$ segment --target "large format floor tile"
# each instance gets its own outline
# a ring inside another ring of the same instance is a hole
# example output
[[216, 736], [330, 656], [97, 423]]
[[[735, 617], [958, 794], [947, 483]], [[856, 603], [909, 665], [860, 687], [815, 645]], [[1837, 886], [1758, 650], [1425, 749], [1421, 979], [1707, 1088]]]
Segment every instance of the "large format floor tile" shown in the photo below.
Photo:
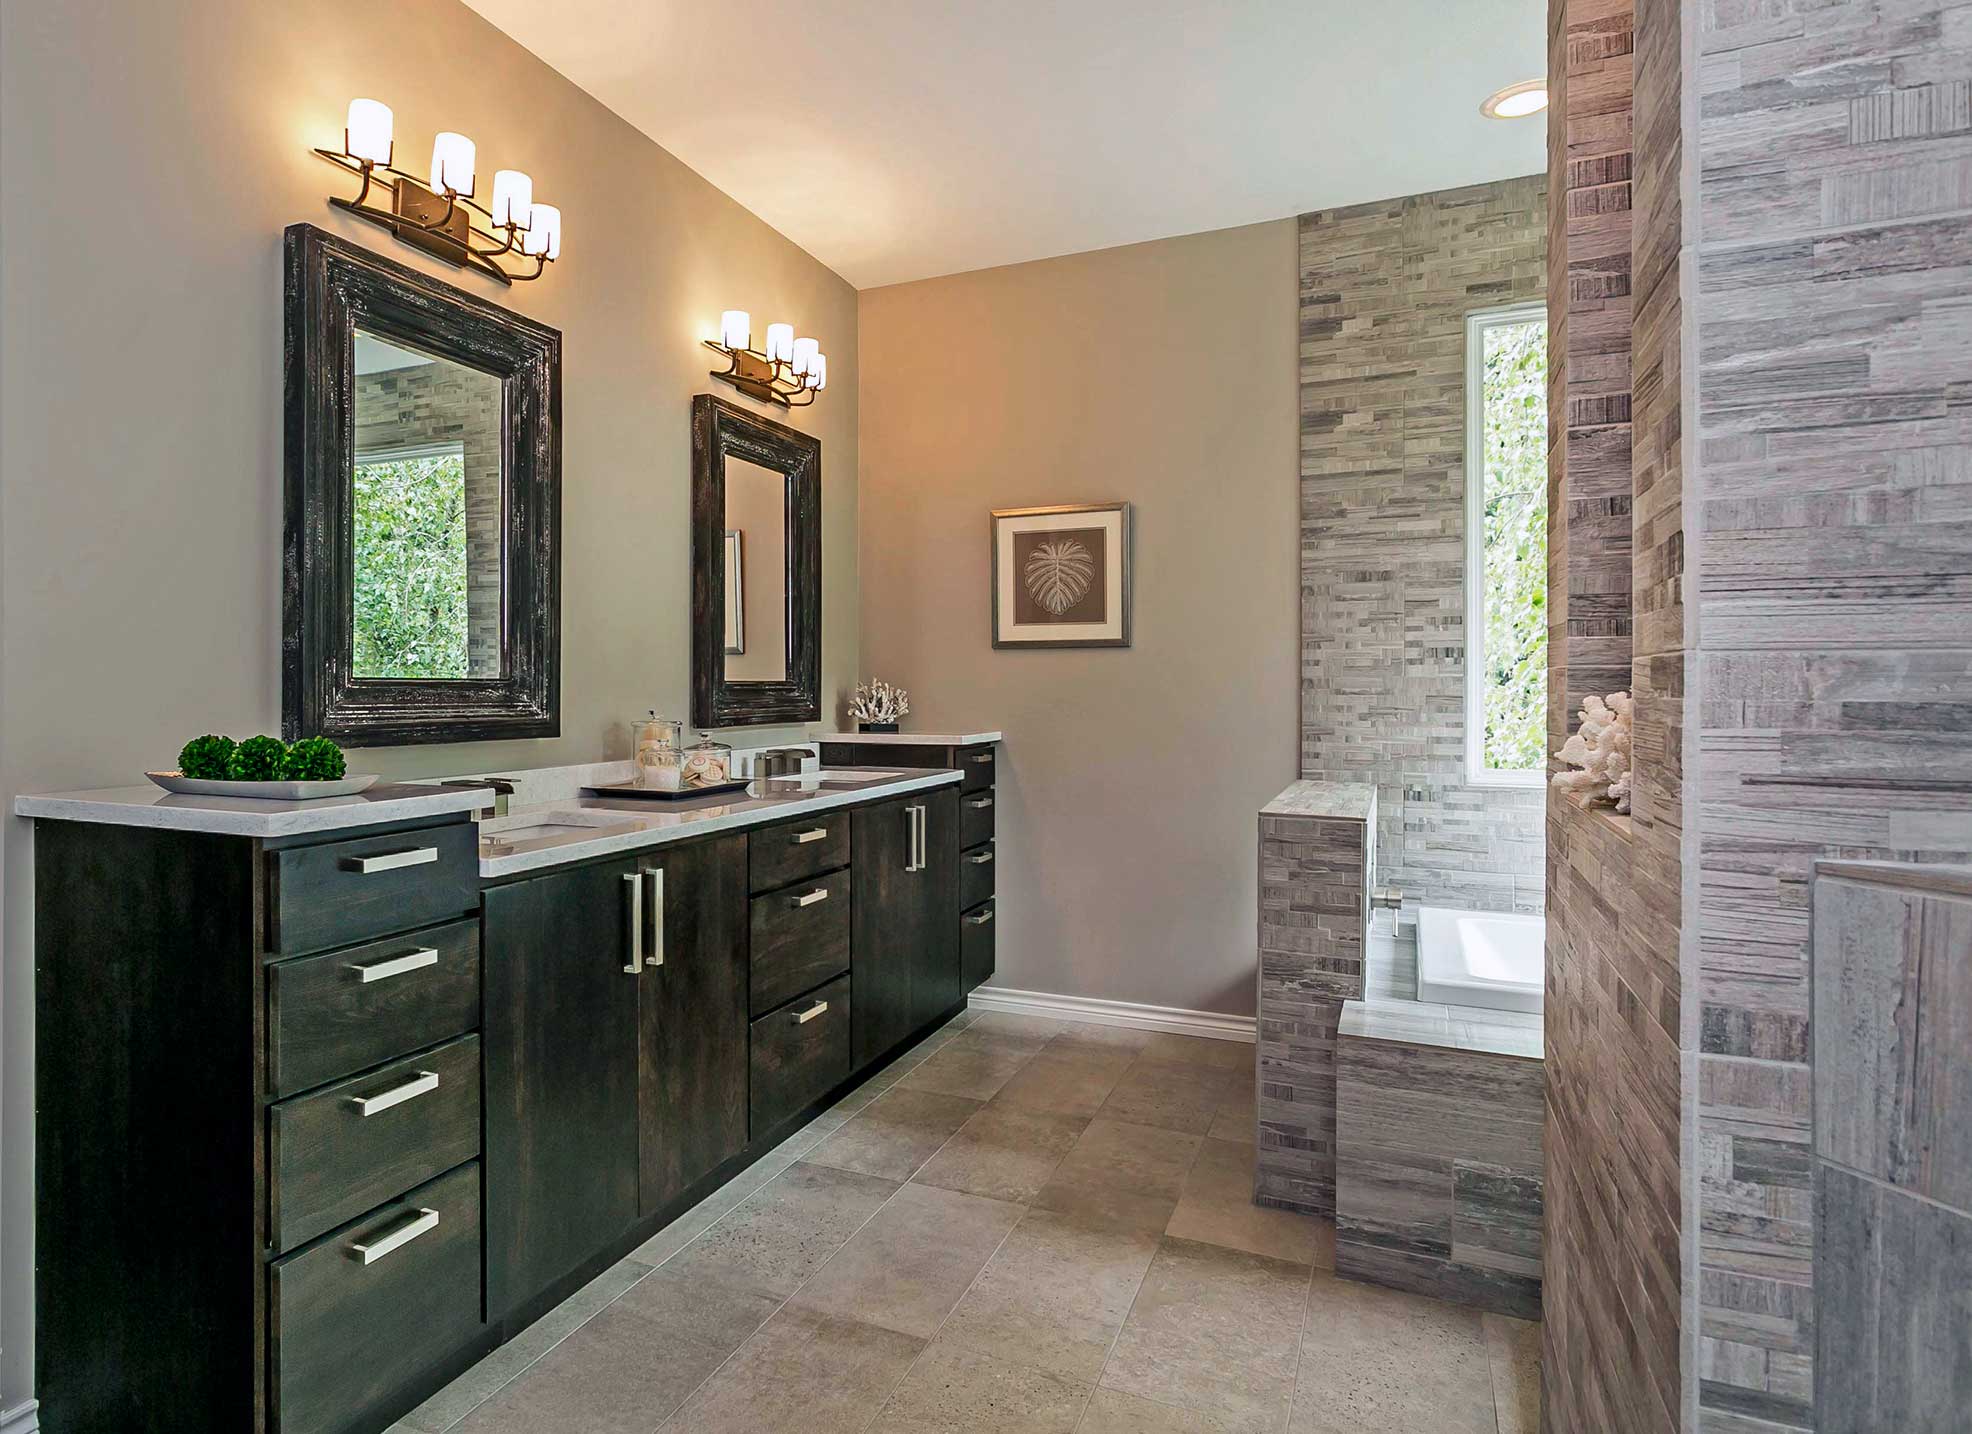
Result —
[[1278, 1429], [1287, 1415], [1294, 1390], [1308, 1272], [1301, 1267], [1251, 1254], [1167, 1237], [1161, 1244], [1101, 1378], [1102, 1387], [1186, 1409]]
[[1171, 1236], [1237, 1249], [1300, 1264], [1334, 1268], [1334, 1230], [1331, 1222], [1254, 1204], [1255, 1149], [1253, 1145], [1206, 1138], [1201, 1145], [1165, 1232]]
[[1039, 1039], [968, 1030], [927, 1058], [898, 1081], [901, 1089], [925, 1090], [983, 1101], [995, 1095], [1017, 1071], [1038, 1053], [1046, 1043]]
[[1042, 1210], [1031, 1210], [1007, 1238], [945, 1322], [940, 1338], [1014, 1363], [1092, 1382], [1098, 1377], [1157, 1247], [1157, 1236]]
[[883, 1093], [806, 1155], [809, 1162], [901, 1181], [907, 1180], [978, 1110], [982, 1102], [935, 1092], [897, 1087]]
[[1541, 1324], [1490, 1313], [1482, 1316], [1493, 1383], [1498, 1434], [1540, 1434], [1540, 1377], [1539, 1373]]
[[926, 1349], [872, 1426], [872, 1434], [962, 1434], [966, 1431], [1018, 1431], [1022, 1434], [1073, 1434], [1084, 1410], [1093, 1385], [961, 1348], [941, 1338]]
[[990, 1103], [973, 1115], [915, 1176], [914, 1181], [994, 1199], [1024, 1203], [1032, 1200], [1079, 1138], [1088, 1123], [1086, 1118], [1061, 1116]]
[[1099, 1389], [1093, 1394], [1077, 1434], [1277, 1434], [1279, 1424], [1265, 1416], [1222, 1414], [1180, 1408], [1111, 1389]]
[[1128, 1050], [1097, 1046], [1065, 1046], [1057, 1039], [1030, 1060], [1003, 1085], [994, 1098], [995, 1103], [1086, 1119], [1094, 1116], [1135, 1058]]
[[763, 1327], [662, 1427], [664, 1434], [861, 1434], [917, 1358], [926, 1341], [894, 1331], [809, 1310], [786, 1307]]
[[794, 1297], [794, 1303], [804, 1308], [887, 1328], [929, 1340], [1022, 1215], [1020, 1206], [921, 1185], [904, 1186]]
[[1161, 1232], [1175, 1208], [1182, 1185], [1198, 1147], [1199, 1137], [1098, 1117], [1086, 1130], [1033, 1202], [1039, 1207], [1151, 1232]]
[[691, 1278], [706, 1285], [757, 1292], [784, 1299], [811, 1277], [897, 1191], [897, 1181], [800, 1161], [755, 1192], [666, 1263], [664, 1274]]
[[1299, 1379], [1290, 1428], [1293, 1434], [1403, 1434], [1423, 1428], [1438, 1434], [1497, 1434], [1492, 1370], [1479, 1313], [1433, 1300], [1317, 1273], [1310, 1288]]
[[1141, 1056], [1115, 1084], [1099, 1114], [1104, 1118], [1196, 1135], [1205, 1135], [1221, 1111], [1241, 1100], [1242, 1090], [1240, 1072], [1199, 1064], [1163, 1063]]

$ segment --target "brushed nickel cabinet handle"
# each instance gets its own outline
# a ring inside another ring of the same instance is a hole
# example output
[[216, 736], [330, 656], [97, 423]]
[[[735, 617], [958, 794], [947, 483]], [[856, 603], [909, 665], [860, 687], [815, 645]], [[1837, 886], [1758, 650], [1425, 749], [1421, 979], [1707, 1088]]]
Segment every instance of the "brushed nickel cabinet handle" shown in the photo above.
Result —
[[436, 965], [440, 955], [436, 948], [417, 948], [405, 953], [368, 962], [351, 963], [347, 969], [357, 973], [359, 983], [369, 983], [386, 979]]
[[438, 847], [422, 847], [403, 851], [363, 856], [342, 858], [339, 864], [342, 870], [368, 875], [437, 862], [439, 855]]
[[792, 1023], [796, 1025], [804, 1024], [820, 1016], [829, 1009], [829, 1004], [826, 1000], [817, 1002], [814, 1006], [807, 1010], [793, 1014]]
[[976, 926], [982, 926], [993, 921], [994, 917], [994, 910], [989, 908], [977, 914], [965, 917], [965, 921]]
[[798, 833], [792, 836], [791, 843], [797, 845], [806, 844], [825, 839], [829, 833], [825, 827], [812, 829]]
[[647, 945], [647, 964], [660, 967], [665, 963], [665, 871], [661, 868], [653, 868], [644, 873], [649, 910], [646, 925]]
[[364, 1097], [353, 1096], [348, 1098], [360, 1117], [367, 1118], [436, 1090], [440, 1082], [439, 1074], [431, 1071], [421, 1071], [414, 1077], [396, 1086], [372, 1096]]
[[906, 820], [906, 834], [907, 846], [904, 870], [907, 874], [916, 872], [919, 868], [916, 861], [917, 845], [916, 839], [917, 823], [915, 806], [906, 806], [901, 810]]
[[371, 1242], [352, 1242], [349, 1248], [351, 1256], [367, 1266], [383, 1258], [436, 1228], [440, 1221], [439, 1212], [429, 1208], [420, 1208], [409, 1221], [397, 1226], [381, 1238]]
[[818, 888], [805, 894], [791, 899], [791, 906], [795, 908], [803, 908], [826, 900], [830, 894], [827, 888]]
[[984, 809], [992, 807], [994, 803], [991, 795], [972, 799], [967, 804], [975, 809]]
[[994, 860], [994, 852], [990, 849], [968, 856], [967, 860], [972, 864], [988, 864]]
[[927, 836], [928, 824], [927, 820], [928, 808], [920, 803], [913, 808], [915, 819], [914, 825], [916, 846], [915, 851], [916, 870], [923, 871], [928, 867], [928, 843]]
[[626, 884], [629, 906], [629, 937], [628, 946], [629, 958], [621, 968], [626, 974], [640, 975], [644, 965], [643, 954], [643, 872], [623, 874], [622, 881]]
[[992, 754], [975, 754], [969, 760], [975, 764], [990, 764], [993, 760]]

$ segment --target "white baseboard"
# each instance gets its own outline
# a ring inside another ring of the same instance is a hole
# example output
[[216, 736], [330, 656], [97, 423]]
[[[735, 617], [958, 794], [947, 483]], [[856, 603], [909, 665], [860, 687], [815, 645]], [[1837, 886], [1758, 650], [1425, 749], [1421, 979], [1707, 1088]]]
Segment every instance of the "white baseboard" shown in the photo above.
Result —
[[31, 1399], [0, 1412], [0, 1434], [34, 1434], [38, 1429], [37, 1401]]
[[1256, 1041], [1255, 1018], [1135, 1003], [984, 986], [972, 991], [968, 1003], [971, 1008], [1165, 1032], [1247, 1043]]

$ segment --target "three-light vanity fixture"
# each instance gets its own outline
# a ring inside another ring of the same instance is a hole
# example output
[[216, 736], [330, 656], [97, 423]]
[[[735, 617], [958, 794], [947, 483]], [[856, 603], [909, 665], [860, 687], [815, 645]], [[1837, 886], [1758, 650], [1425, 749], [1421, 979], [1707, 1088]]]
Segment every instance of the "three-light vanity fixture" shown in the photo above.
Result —
[[712, 376], [729, 383], [752, 398], [787, 407], [812, 405], [817, 393], [826, 387], [827, 356], [820, 352], [816, 339], [796, 336], [792, 324], [772, 323], [767, 327], [764, 351], [751, 348], [751, 319], [747, 311], [731, 310], [722, 313], [719, 339], [704, 339], [706, 346], [728, 357], [728, 369], [712, 371]]
[[[548, 263], [560, 257], [561, 211], [555, 206], [534, 202], [532, 179], [524, 172], [502, 169], [494, 174], [490, 207], [476, 203], [475, 145], [468, 137], [448, 131], [436, 135], [428, 184], [394, 166], [393, 113], [386, 104], [361, 97], [349, 102], [343, 150], [314, 149], [319, 156], [362, 178], [362, 186], [353, 200], [331, 196], [330, 203], [392, 230], [400, 238], [453, 264], [474, 269], [507, 284], [539, 278]], [[390, 207], [369, 201], [380, 174], [391, 183]], [[527, 258], [534, 260], [531, 272], [524, 267]]]

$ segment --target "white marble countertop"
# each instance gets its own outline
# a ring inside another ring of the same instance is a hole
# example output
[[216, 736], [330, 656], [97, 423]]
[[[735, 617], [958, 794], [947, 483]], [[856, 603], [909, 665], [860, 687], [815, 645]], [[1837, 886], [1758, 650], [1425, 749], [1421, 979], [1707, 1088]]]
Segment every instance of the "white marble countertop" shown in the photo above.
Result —
[[501, 878], [546, 869], [580, 860], [637, 851], [687, 839], [742, 829], [960, 782], [963, 774], [953, 769], [917, 770], [892, 774], [873, 773], [869, 780], [816, 776], [758, 779], [744, 793], [671, 804], [633, 798], [590, 798], [513, 807], [506, 816], [482, 821], [479, 860], [481, 878]]
[[16, 796], [15, 813], [24, 817], [269, 838], [381, 824], [468, 811], [491, 804], [492, 792], [482, 789], [380, 783], [357, 795], [306, 801], [271, 801], [172, 794], [152, 785]]
[[1339, 1035], [1527, 1059], [1541, 1059], [1544, 1054], [1543, 1014], [1536, 1012], [1522, 1012], [1396, 999], [1371, 998], [1344, 1002], [1338, 1026]]
[[883, 745], [969, 745], [1000, 742], [1004, 739], [1001, 731], [994, 730], [962, 734], [910, 731], [890, 733], [828, 732], [807, 740], [819, 742], [829, 742]]
[[1261, 816], [1295, 816], [1366, 821], [1375, 813], [1377, 789], [1374, 783], [1348, 783], [1302, 780], [1291, 784], [1261, 810]]

